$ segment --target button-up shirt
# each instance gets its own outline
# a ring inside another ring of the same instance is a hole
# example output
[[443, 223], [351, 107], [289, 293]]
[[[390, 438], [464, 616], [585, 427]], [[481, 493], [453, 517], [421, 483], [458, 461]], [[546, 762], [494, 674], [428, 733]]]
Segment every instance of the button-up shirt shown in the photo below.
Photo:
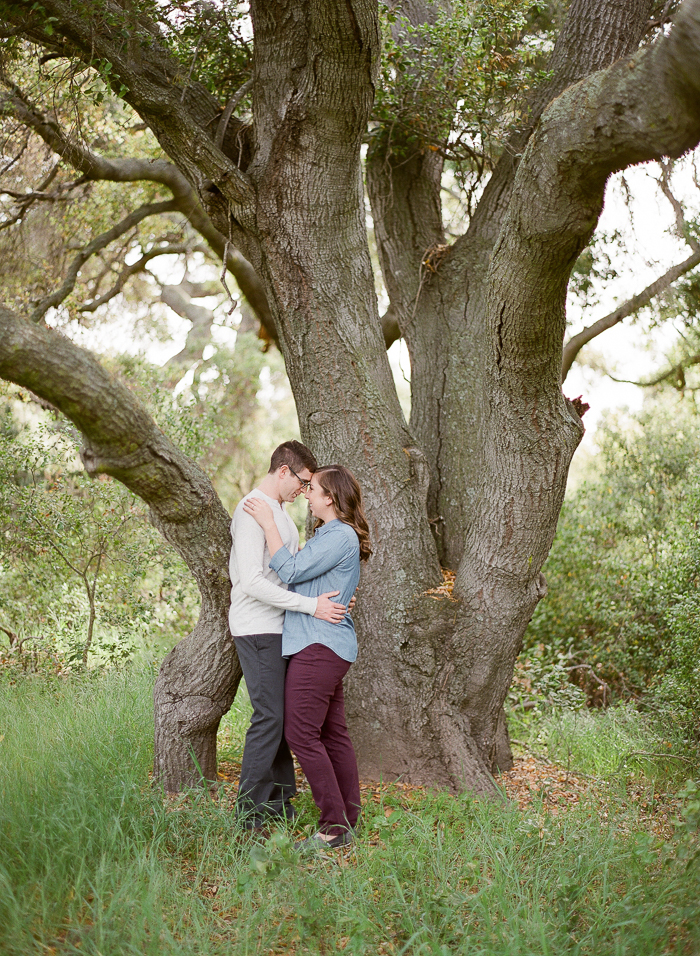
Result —
[[[337, 518], [320, 527], [302, 549], [292, 556], [286, 548], [281, 548], [270, 558], [270, 566], [278, 575], [281, 580], [289, 585], [289, 590], [310, 597], [317, 597], [323, 593], [339, 590], [339, 595], [334, 600], [347, 606], [359, 582], [360, 572], [358, 538], [353, 528]], [[352, 662], [357, 658], [357, 642], [353, 622], [348, 613], [340, 624], [335, 624], [320, 620], [299, 612], [286, 610], [282, 642], [282, 656], [290, 657], [313, 643], [324, 644], [345, 660]]]

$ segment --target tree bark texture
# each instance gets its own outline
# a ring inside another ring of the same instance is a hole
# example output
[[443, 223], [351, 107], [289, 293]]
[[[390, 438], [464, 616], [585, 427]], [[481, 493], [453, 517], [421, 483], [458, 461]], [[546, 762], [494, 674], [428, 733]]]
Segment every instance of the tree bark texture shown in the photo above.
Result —
[[[571, 84], [636, 49], [646, 27], [654, 0], [574, 0], [550, 58], [551, 79], [534, 93], [525, 124], [512, 133], [479, 202], [465, 235], [447, 247], [442, 227], [439, 196], [442, 167], [440, 155], [405, 143], [376, 140], [367, 162], [367, 180], [382, 270], [392, 309], [410, 352], [412, 395], [411, 428], [431, 467], [428, 509], [442, 564], [456, 570], [462, 557], [466, 533], [476, 501], [475, 478], [481, 468], [481, 416], [484, 409], [483, 359], [489, 259], [509, 204], [518, 163], [534, 127], [547, 104]], [[413, 26], [433, 21], [438, 4], [429, 0], [398, 5]]]
[[[423, 154], [399, 158], [379, 145], [369, 157], [368, 185], [392, 309], [411, 350], [413, 390], [410, 426], [401, 413], [386, 357], [367, 244], [359, 152], [371, 109], [380, 45], [376, 3], [371, 0], [252, 0], [255, 38], [254, 118], [250, 156], [243, 171], [214, 140], [215, 100], [186, 87], [167, 57], [144, 43], [137, 63], [104, 28], [94, 32], [61, 0], [45, 0], [56, 31], [85, 56], [93, 43], [129, 90], [127, 97], [195, 188], [218, 231], [236, 241], [263, 283], [296, 400], [303, 438], [322, 462], [340, 461], [352, 468], [363, 488], [375, 554], [364, 569], [356, 612], [361, 655], [348, 676], [348, 714], [362, 772], [495, 794], [491, 773], [510, 760], [503, 705], [525, 628], [546, 587], [541, 570], [555, 532], [570, 460], [584, 429], [560, 385], [566, 285], [572, 265], [596, 226], [609, 173], [632, 163], [685, 151], [700, 138], [700, 0], [686, 0], [671, 36], [635, 54], [650, 6], [642, 0], [575, 0], [554, 57], [554, 76], [543, 102], [533, 101], [530, 127], [514, 133], [512, 153], [496, 167], [466, 235], [445, 251], [438, 202], [440, 163]], [[86, 465], [113, 473], [149, 501], [155, 522], [188, 560], [204, 594], [199, 628], [163, 663], [157, 693], [158, 721], [169, 729], [157, 742], [157, 768], [165, 781], [192, 782], [191, 746], [205, 778], [213, 772], [212, 736], [235, 681], [226, 615], [227, 518], [199, 474], [157, 436], [121, 448], [132, 421], [113, 439], [122, 396], [96, 375], [93, 392], [73, 398], [71, 363], [60, 396], [42, 393], [50, 356], [38, 351], [25, 364], [26, 385], [66, 411], [87, 437]], [[429, 593], [441, 582], [440, 562], [458, 572], [452, 600]], [[1, 363], [0, 373], [18, 381], [15, 357]], [[11, 19], [21, 5], [2, 2], [0, 12]], [[101, 392], [109, 403], [109, 422], [99, 417]]]

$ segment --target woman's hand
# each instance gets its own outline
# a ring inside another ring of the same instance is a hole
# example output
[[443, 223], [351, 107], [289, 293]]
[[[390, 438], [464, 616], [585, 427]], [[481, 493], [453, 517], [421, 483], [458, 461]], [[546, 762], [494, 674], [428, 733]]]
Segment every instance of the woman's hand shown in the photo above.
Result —
[[243, 510], [248, 514], [252, 516], [262, 529], [265, 535], [268, 549], [271, 557], [279, 550], [283, 547], [283, 542], [278, 528], [276, 524], [273, 512], [269, 504], [260, 498], [256, 497], [250, 497], [243, 502]]
[[275, 525], [274, 515], [269, 504], [260, 498], [256, 497], [251, 497], [244, 501], [243, 510], [254, 518], [257, 523], [264, 529], [276, 526]]

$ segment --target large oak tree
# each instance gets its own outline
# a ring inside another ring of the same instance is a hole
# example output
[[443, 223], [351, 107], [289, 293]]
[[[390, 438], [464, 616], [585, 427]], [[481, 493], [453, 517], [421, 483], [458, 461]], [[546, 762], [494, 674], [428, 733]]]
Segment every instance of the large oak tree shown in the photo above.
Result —
[[[251, 264], [263, 288], [295, 396], [302, 436], [322, 461], [342, 460], [357, 474], [365, 494], [375, 553], [363, 574], [356, 614], [362, 654], [348, 678], [348, 714], [362, 772], [493, 792], [492, 772], [511, 762], [503, 706], [525, 627], [547, 587], [540, 570], [553, 539], [571, 458], [582, 435], [581, 407], [563, 397], [561, 381], [567, 283], [573, 264], [596, 228], [609, 175], [634, 163], [683, 154], [700, 140], [700, 0], [684, 0], [670, 29], [649, 42], [649, 19], [659, 5], [652, 0], [572, 0], [542, 82], [528, 93], [461, 238], [448, 245], [439, 206], [445, 151], [419, 142], [399, 125], [371, 137], [365, 173], [390, 313], [380, 319], [368, 245], [361, 169], [362, 147], [374, 102], [381, 50], [377, 0], [255, 0], [250, 5], [253, 28], [252, 123], [241, 122], [176, 59], [167, 25], [157, 24], [158, 6], [83, 0], [47, 0], [41, 5], [0, 0], [4, 32], [47, 48], [48, 54], [97, 64], [150, 129], [194, 191], [211, 224]], [[46, 326], [5, 309], [0, 312], [0, 374], [54, 403], [82, 430], [87, 471], [115, 475], [149, 504], [152, 520], [188, 563], [203, 595], [199, 625], [164, 661], [156, 687], [156, 772], [168, 790], [215, 774], [217, 723], [232, 701], [240, 674], [228, 628], [228, 517], [205, 475], [170, 443], [124, 386], [108, 377], [95, 359]], [[403, 418], [386, 358], [386, 341], [400, 332], [412, 356], [411, 422]], [[409, 0], [396, 6], [395, 42], [410, 44], [450, 3]], [[442, 567], [456, 571], [453, 597], [437, 599]]]

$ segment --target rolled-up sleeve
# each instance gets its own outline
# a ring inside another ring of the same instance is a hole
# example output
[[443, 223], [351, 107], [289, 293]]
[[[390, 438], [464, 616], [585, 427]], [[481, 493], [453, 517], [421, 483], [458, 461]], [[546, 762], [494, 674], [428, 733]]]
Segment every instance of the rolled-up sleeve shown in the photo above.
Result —
[[317, 534], [295, 555], [291, 555], [286, 548], [282, 548], [275, 553], [270, 561], [270, 566], [278, 575], [283, 582], [290, 584], [311, 580], [320, 576], [336, 566], [351, 552], [351, 546], [344, 534]]

